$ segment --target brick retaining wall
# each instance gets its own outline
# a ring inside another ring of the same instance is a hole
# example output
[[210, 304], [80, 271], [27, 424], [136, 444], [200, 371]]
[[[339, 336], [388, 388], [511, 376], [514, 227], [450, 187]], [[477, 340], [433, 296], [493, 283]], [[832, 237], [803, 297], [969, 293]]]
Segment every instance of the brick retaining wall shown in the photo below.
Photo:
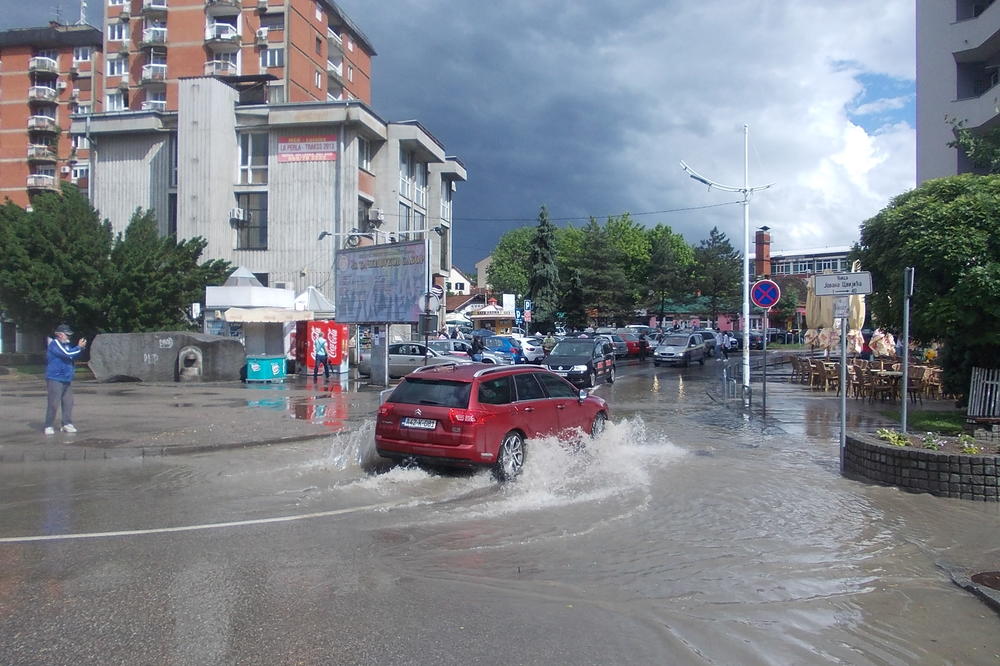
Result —
[[932, 450], [888, 445], [874, 437], [854, 433], [846, 437], [843, 467], [844, 474], [855, 475], [873, 481], [896, 486], [911, 492], [926, 492], [936, 496], [982, 501], [1000, 502], [1000, 455], [987, 454], [975, 455], [959, 455], [942, 453]]

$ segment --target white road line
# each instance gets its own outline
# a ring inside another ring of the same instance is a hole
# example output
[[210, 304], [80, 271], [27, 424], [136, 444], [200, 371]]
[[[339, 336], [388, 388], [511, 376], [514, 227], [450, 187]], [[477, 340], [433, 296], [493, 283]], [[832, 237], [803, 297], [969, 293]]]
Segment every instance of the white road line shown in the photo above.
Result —
[[112, 537], [126, 537], [165, 533], [186, 532], [214, 529], [238, 527], [287, 522], [342, 515], [351, 513], [400, 506], [398, 502], [383, 503], [304, 514], [247, 520], [204, 524], [145, 529], [102, 532], [25, 536], [19, 537], [0, 537], [0, 543], [17, 543], [105, 538]]

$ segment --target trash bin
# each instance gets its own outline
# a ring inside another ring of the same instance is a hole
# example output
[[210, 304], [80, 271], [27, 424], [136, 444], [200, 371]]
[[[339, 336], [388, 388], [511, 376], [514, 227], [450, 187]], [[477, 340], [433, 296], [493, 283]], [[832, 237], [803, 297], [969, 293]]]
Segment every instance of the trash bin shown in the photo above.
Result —
[[246, 357], [246, 382], [283, 382], [286, 376], [286, 365], [284, 355], [254, 355]]

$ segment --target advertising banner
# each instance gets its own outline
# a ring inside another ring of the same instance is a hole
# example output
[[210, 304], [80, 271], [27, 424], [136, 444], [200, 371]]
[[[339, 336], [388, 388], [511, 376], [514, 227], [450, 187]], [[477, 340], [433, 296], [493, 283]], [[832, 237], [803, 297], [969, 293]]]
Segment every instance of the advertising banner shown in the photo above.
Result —
[[337, 135], [304, 135], [297, 136], [278, 137], [278, 152], [277, 159], [278, 163], [291, 162], [336, 161]]
[[426, 291], [425, 248], [422, 241], [403, 243], [393, 243], [337, 251], [335, 263], [337, 321], [341, 323], [417, 323], [421, 312], [420, 300]]

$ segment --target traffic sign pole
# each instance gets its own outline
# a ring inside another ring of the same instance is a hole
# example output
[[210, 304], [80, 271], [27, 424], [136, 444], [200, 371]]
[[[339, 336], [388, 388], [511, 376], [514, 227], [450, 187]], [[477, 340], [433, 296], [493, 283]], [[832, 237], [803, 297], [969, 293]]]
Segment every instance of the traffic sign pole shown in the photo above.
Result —
[[762, 412], [766, 417], [767, 354], [768, 333], [769, 325], [769, 311], [780, 299], [781, 294], [779, 285], [771, 280], [765, 279], [756, 281], [751, 289], [751, 298], [754, 304], [764, 310], [762, 351], [763, 357], [762, 382]]

